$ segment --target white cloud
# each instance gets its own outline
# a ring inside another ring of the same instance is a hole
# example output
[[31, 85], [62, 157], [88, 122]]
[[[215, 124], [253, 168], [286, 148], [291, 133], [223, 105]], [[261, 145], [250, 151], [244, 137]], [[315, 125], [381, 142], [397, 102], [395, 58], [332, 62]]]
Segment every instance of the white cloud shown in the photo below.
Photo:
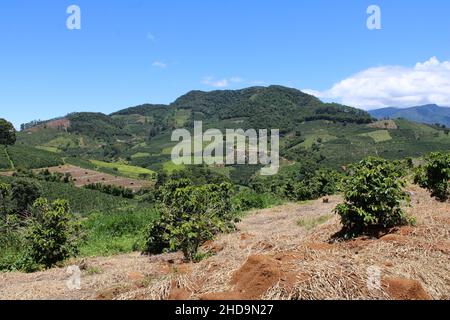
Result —
[[228, 87], [234, 84], [239, 84], [246, 83], [245, 79], [242, 78], [237, 76], [229, 78], [226, 78], [218, 79], [212, 76], [207, 76], [209, 77], [205, 77], [202, 81], [203, 84], [213, 87], [218, 88], [223, 88]]
[[156, 62], [153, 62], [152, 66], [160, 68], [164, 68], [163, 69], [167, 67], [167, 64], [163, 62], [159, 61], [154, 61]]
[[226, 79], [215, 79], [214, 77], [208, 76], [210, 77], [205, 77], [202, 82], [203, 84], [214, 87], [218, 88], [222, 88], [230, 86], [229, 85], [229, 81]]
[[387, 106], [406, 107], [428, 104], [436, 104], [446, 106], [450, 106], [450, 61], [440, 62], [435, 56], [423, 63], [417, 63], [414, 67], [392, 66], [386, 66], [371, 68], [358, 73], [333, 85], [329, 90], [319, 91], [308, 89], [302, 90], [320, 98], [338, 100], [344, 104], [365, 109], [373, 109]]

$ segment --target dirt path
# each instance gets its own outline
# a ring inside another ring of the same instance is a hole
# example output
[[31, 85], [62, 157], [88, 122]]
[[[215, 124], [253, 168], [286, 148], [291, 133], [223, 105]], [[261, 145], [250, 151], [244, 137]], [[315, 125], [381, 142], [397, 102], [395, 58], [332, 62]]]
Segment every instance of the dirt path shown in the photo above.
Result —
[[[65, 283], [69, 277], [64, 267], [33, 274], [12, 273], [0, 274], [0, 298], [7, 299], [238, 299], [292, 299], [380, 299], [384, 298], [401, 299], [450, 299], [450, 204], [437, 202], [421, 189], [412, 187], [413, 207], [408, 210], [417, 218], [417, 226], [401, 228], [380, 239], [359, 239], [349, 242], [332, 242], [330, 237], [340, 229], [339, 219], [333, 215], [327, 220], [322, 217], [329, 216], [340, 198], [332, 196], [327, 204], [320, 200], [299, 204], [289, 204], [252, 213], [240, 223], [238, 232], [220, 236], [213, 242], [207, 244], [204, 248], [215, 252], [213, 256], [197, 264], [182, 263], [180, 254], [170, 254], [148, 257], [136, 253], [104, 258], [92, 258], [70, 261], [82, 269], [81, 290], [70, 291]], [[380, 277], [379, 287], [372, 288], [367, 286], [369, 270], [379, 271]]]

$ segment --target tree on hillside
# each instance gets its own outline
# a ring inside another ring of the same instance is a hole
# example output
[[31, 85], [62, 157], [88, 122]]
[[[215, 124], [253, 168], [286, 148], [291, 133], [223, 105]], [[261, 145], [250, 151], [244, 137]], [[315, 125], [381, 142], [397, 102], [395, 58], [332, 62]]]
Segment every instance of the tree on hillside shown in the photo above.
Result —
[[26, 214], [29, 208], [35, 201], [37, 199], [42, 196], [42, 188], [40, 184], [35, 181], [31, 180], [23, 179], [18, 179], [12, 182], [11, 189], [11, 193], [15, 203], [15, 211], [19, 214]]
[[6, 120], [4, 119], [0, 119], [0, 144], [5, 146], [9, 145], [13, 145], [16, 141], [16, 133], [14, 128], [12, 124]]

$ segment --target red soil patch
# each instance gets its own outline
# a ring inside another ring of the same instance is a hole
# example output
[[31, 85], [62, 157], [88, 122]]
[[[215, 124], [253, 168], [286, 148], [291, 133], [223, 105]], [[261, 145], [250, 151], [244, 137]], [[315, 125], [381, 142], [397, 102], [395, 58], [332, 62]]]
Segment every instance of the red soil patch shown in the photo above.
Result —
[[265, 292], [279, 281], [281, 277], [280, 262], [268, 256], [252, 255], [242, 267], [234, 273], [231, 284], [235, 286], [235, 291], [240, 292], [244, 298], [252, 300], [260, 298]]
[[224, 245], [219, 243], [215, 243], [212, 241], [208, 241], [202, 246], [203, 250], [205, 250], [211, 252], [215, 254], [216, 254], [224, 250]]
[[43, 127], [55, 129], [62, 130], [67, 130], [70, 126], [70, 122], [71, 121], [66, 118], [62, 118], [62, 119], [53, 120], [39, 125], [26, 130], [28, 132], [37, 132], [43, 128], [45, 128]]
[[128, 278], [132, 281], [136, 283], [140, 282], [144, 279], [144, 275], [142, 273], [138, 272], [131, 272], [127, 274]]
[[380, 238], [381, 241], [388, 242], [392, 242], [402, 244], [406, 244], [408, 241], [408, 239], [404, 236], [399, 235], [395, 234], [389, 234]]
[[309, 243], [306, 245], [308, 249], [313, 250], [321, 251], [322, 250], [331, 250], [335, 248], [336, 247], [332, 244], [326, 243]]
[[445, 242], [441, 241], [443, 242], [438, 242], [437, 244], [433, 245], [433, 249], [436, 251], [440, 251], [445, 254], [449, 254], [450, 256], [450, 242]]
[[241, 239], [243, 241], [248, 240], [254, 237], [254, 236], [248, 233], [242, 233], [240, 236], [240, 241]]
[[233, 275], [231, 283], [235, 288], [231, 291], [227, 292], [213, 293], [207, 294], [200, 297], [201, 300], [255, 300], [259, 299], [271, 288], [278, 283], [284, 288], [289, 291], [297, 281], [299, 277], [306, 279], [310, 276], [303, 274], [297, 274], [292, 272], [292, 267], [290, 264], [303, 258], [303, 254], [296, 252], [290, 252], [288, 253], [280, 253], [274, 256], [254, 255], [250, 256], [246, 262]]
[[275, 259], [283, 263], [287, 263], [296, 261], [300, 261], [305, 259], [305, 254], [298, 252], [293, 251], [289, 251], [287, 252], [281, 252], [275, 255], [274, 258]]
[[387, 278], [382, 281], [383, 286], [392, 299], [397, 300], [432, 300], [432, 297], [427, 293], [419, 281], [414, 280], [395, 278]]
[[200, 297], [201, 300], [255, 300], [260, 299], [265, 292], [280, 281], [286, 280], [286, 277], [283, 277], [281, 267], [281, 262], [268, 256], [256, 255], [251, 255], [242, 267], [234, 273], [232, 279], [231, 284], [234, 285], [234, 289], [228, 292], [214, 293], [207, 294]]
[[187, 300], [192, 296], [192, 292], [191, 292], [185, 288], [181, 288], [178, 286], [177, 286], [175, 282], [172, 282], [172, 286], [171, 291], [168, 297], [168, 300]]

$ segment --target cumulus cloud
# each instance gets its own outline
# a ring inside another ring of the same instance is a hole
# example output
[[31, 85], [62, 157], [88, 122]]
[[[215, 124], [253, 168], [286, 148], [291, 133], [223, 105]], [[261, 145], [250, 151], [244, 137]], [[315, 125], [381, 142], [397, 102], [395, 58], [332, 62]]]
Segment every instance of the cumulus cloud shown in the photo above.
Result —
[[446, 106], [450, 106], [450, 62], [446, 61], [440, 62], [435, 56], [423, 63], [417, 63], [414, 67], [394, 66], [384, 66], [367, 69], [337, 83], [328, 90], [322, 91], [317, 91], [310, 89], [305, 89], [304, 91], [323, 99], [330, 99], [337, 100], [344, 104], [365, 109], [372, 109], [389, 106], [406, 107], [428, 104], [436, 104]]
[[167, 64], [163, 62], [159, 61], [154, 61], [156, 62], [153, 62], [152, 66], [164, 69], [165, 68], [167, 67]]
[[232, 84], [236, 84], [246, 82], [240, 77], [233, 77], [229, 78], [217, 79], [211, 76], [208, 76], [203, 79], [202, 83], [209, 86], [217, 88], [224, 88], [228, 87]]

